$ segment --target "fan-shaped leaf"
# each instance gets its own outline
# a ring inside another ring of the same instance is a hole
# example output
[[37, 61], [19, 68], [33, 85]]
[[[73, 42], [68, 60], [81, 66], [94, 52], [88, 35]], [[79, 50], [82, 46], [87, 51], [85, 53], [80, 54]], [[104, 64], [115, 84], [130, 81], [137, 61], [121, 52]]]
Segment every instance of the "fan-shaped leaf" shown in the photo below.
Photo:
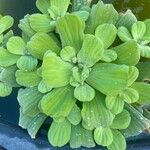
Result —
[[42, 81], [41, 81], [38, 86], [38, 90], [42, 93], [46, 93], [52, 90], [52, 87], [47, 86], [47, 84], [46, 84]]
[[150, 47], [148, 46], [138, 45], [140, 51], [140, 55], [143, 57], [148, 58], [150, 58]]
[[146, 31], [143, 37], [144, 39], [149, 41], [150, 39], [150, 19], [148, 19], [144, 21], [144, 23], [146, 26]]
[[71, 125], [69, 121], [67, 120], [62, 121], [64, 122], [60, 122], [58, 123], [53, 121], [53, 122], [48, 132], [48, 139], [50, 143], [54, 146], [61, 147], [68, 143], [70, 139], [71, 133]]
[[73, 92], [73, 88], [70, 86], [65, 86], [67, 87], [57, 88], [55, 89], [51, 91], [51, 92], [44, 96], [40, 104], [40, 106], [43, 112], [49, 116], [54, 117], [63, 117], [61, 116], [65, 117], [68, 116], [74, 105], [76, 101], [76, 99], [74, 97]]
[[71, 13], [81, 18], [82, 20], [86, 21], [87, 20], [89, 16], [89, 12], [88, 11], [80, 10], [81, 11], [76, 11]]
[[36, 2], [36, 6], [43, 14], [48, 13], [48, 10], [50, 6], [50, 0], [37, 0]]
[[70, 79], [72, 68], [73, 67], [72, 64], [64, 61], [54, 53], [50, 52], [48, 53], [44, 56], [44, 58], [42, 68], [42, 73], [43, 81], [48, 85], [52, 87], [60, 87], [64, 86], [68, 84]]
[[0, 97], [5, 97], [11, 94], [12, 90], [12, 87], [9, 86], [1, 82], [0, 83]]
[[102, 61], [107, 62], [111, 62], [116, 60], [117, 58], [117, 53], [113, 50], [105, 50], [101, 59]]
[[86, 65], [89, 67], [93, 66], [94, 64], [100, 60], [102, 56], [104, 51], [103, 44], [99, 39], [99, 38], [92, 35], [86, 35], [84, 39], [82, 47], [78, 54], [78, 62]]

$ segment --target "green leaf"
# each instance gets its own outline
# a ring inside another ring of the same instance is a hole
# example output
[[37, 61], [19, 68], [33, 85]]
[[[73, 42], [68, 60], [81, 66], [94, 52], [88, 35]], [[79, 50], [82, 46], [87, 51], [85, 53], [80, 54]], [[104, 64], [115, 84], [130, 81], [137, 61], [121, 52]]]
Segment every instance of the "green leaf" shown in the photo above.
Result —
[[146, 24], [145, 26], [144, 22], [140, 21], [138, 21], [132, 25], [131, 32], [134, 39], [138, 41], [139, 40], [143, 37], [146, 31]]
[[35, 57], [39, 59], [42, 59], [46, 51], [47, 52], [49, 50], [53, 51], [51, 52], [59, 53], [60, 49], [60, 47], [59, 47], [57, 42], [51, 37], [47, 34], [46, 33], [42, 33], [38, 32], [40, 33], [36, 33], [27, 44], [27, 47], [30, 53]]
[[40, 113], [38, 114], [34, 117], [30, 117], [26, 115], [21, 112], [20, 113], [19, 122], [19, 126], [21, 126], [23, 128], [27, 129], [28, 132], [31, 137], [31, 138], [35, 138], [37, 133], [44, 122], [46, 118], [46, 116], [44, 114]]
[[117, 34], [117, 29], [113, 24], [109, 24], [105, 23], [105, 24], [100, 25], [96, 28], [95, 35], [95, 36], [99, 37], [101, 41], [102, 41], [104, 45], [104, 49], [106, 49], [111, 46], [115, 39]]
[[82, 127], [82, 125], [78, 124], [80, 125], [72, 126], [71, 135], [70, 141], [69, 144], [70, 142], [70, 147], [73, 149], [78, 148], [82, 147], [81, 146], [90, 148], [95, 147], [95, 144], [93, 138], [92, 131], [87, 130]]
[[1, 81], [7, 85], [11, 87], [16, 87], [20, 86], [17, 84], [15, 74], [17, 70], [17, 67], [15, 66], [11, 66], [6, 68], [5, 68], [1, 71], [0, 76], [0, 81]]
[[127, 28], [129, 30], [130, 30], [132, 26], [136, 21], [137, 23], [137, 18], [136, 17], [129, 8], [125, 13], [120, 13], [118, 19], [116, 23], [116, 26], [119, 27], [123, 26]]
[[19, 71], [16, 71], [16, 79], [17, 83], [23, 86], [28, 87], [33, 87], [38, 85], [41, 80], [41, 77], [38, 76], [37, 71], [33, 71], [29, 72], [21, 70], [17, 70]]
[[74, 105], [76, 101], [76, 99], [74, 97], [73, 92], [73, 88], [71, 86], [67, 86], [65, 87], [57, 88], [52, 90], [51, 92], [44, 96], [40, 103], [41, 110], [46, 114], [49, 116], [54, 117], [64, 117], [68, 116]]
[[61, 147], [65, 145], [69, 142], [71, 134], [71, 125], [69, 121], [67, 120], [62, 121], [64, 122], [60, 122], [58, 123], [53, 121], [50, 128], [48, 132], [48, 139], [52, 146], [54, 146]]
[[4, 67], [8, 67], [15, 64], [19, 58], [20, 56], [9, 53], [7, 50], [2, 47], [0, 47], [0, 66]]
[[122, 112], [116, 115], [111, 126], [112, 129], [126, 129], [129, 125], [131, 121], [130, 113], [126, 110], [124, 109]]
[[36, 0], [36, 7], [44, 14], [48, 13], [48, 10], [50, 6], [50, 0]]
[[116, 60], [117, 58], [117, 53], [113, 50], [105, 50], [101, 59], [101, 61], [107, 62], [111, 62]]
[[108, 150], [126, 150], [126, 142], [125, 137], [121, 134], [122, 133], [117, 130], [112, 130], [113, 136], [113, 142], [108, 146], [107, 147]]
[[20, 89], [18, 93], [18, 97], [17, 98], [20, 105], [22, 109], [22, 113], [31, 117], [33, 117], [40, 113], [40, 108], [39, 110], [38, 105], [41, 100], [43, 96], [43, 94], [42, 94], [38, 91], [37, 87], [33, 87], [33, 88]]
[[17, 36], [13, 36], [15, 37], [12, 37], [9, 39], [7, 44], [7, 48], [10, 53], [20, 55], [24, 55], [24, 54], [26, 51], [26, 45], [24, 41], [21, 37]]
[[12, 30], [9, 31], [3, 35], [3, 42], [2, 43], [3, 47], [6, 47], [7, 43], [10, 38], [14, 36], [14, 34]]
[[133, 66], [130, 66], [129, 68], [128, 81], [128, 86], [130, 86], [135, 82], [139, 75], [139, 72], [137, 68]]
[[42, 81], [41, 81], [38, 86], [38, 88], [39, 92], [44, 93], [50, 92], [52, 89], [53, 88], [46, 85], [48, 84], [46, 84]]
[[114, 118], [114, 115], [109, 111], [111, 110], [108, 110], [105, 104], [104, 98], [105, 99], [104, 95], [100, 94], [97, 93], [94, 99], [90, 102], [85, 102], [83, 103], [83, 107], [81, 113], [83, 121], [86, 125], [86, 128], [92, 130], [90, 129], [95, 129], [93, 128], [101, 126], [106, 127], [111, 125]]
[[75, 88], [74, 93], [74, 97], [80, 101], [83, 102], [89, 101], [93, 100], [93, 99], [95, 96], [95, 92], [93, 88], [88, 85], [89, 84], [84, 83], [83, 85], [80, 85]]
[[77, 125], [81, 122], [81, 112], [79, 107], [75, 104], [74, 106], [67, 117], [67, 118], [70, 122], [72, 124], [76, 126]]
[[141, 105], [145, 104], [149, 104], [150, 102], [150, 93], [149, 95], [150, 88], [150, 84], [140, 82], [136, 82], [132, 85], [132, 89], [133, 88], [138, 91], [139, 95], [139, 98], [138, 103], [143, 104]]
[[149, 40], [150, 40], [150, 19], [146, 19], [144, 22], [144, 23], [146, 26], [146, 31], [143, 37], [144, 39]]
[[132, 40], [133, 38], [131, 34], [127, 28], [123, 26], [122, 26], [118, 28], [118, 35], [120, 39], [124, 42], [126, 42]]
[[145, 130], [149, 128], [150, 128], [150, 122], [147, 118], [143, 117], [143, 116], [140, 112], [130, 105], [126, 105], [126, 109], [130, 114], [131, 118], [131, 122], [128, 128], [123, 130], [122, 131], [125, 137], [136, 136], [143, 132]]
[[79, 17], [84, 21], [86, 21], [87, 20], [89, 16], [89, 12], [88, 11], [84, 11], [83, 9], [83, 11], [82, 10], [78, 11], [72, 12], [72, 14], [78, 16]]
[[95, 129], [94, 132], [94, 137], [95, 141], [98, 145], [105, 146], [109, 146], [113, 141], [113, 135], [111, 130], [112, 129], [108, 128], [99, 127]]
[[128, 103], [131, 104], [129, 103], [134, 103], [138, 101], [139, 99], [139, 95], [138, 91], [134, 90], [136, 89], [130, 88], [128, 88], [124, 90], [120, 93], [120, 95], [122, 99], [123, 100]]
[[107, 108], [110, 109], [113, 114], [117, 114], [121, 113], [124, 107], [124, 102], [118, 93], [116, 94], [117, 93], [112, 93], [111, 95], [111, 93], [107, 95], [105, 101]]
[[67, 46], [63, 48], [60, 53], [61, 58], [65, 61], [72, 62], [76, 56], [76, 51], [73, 47]]
[[150, 58], [150, 47], [148, 46], [138, 45], [140, 51], [140, 55], [143, 57], [148, 58]]
[[1, 82], [0, 83], [0, 97], [5, 97], [10, 95], [12, 91], [12, 87], [9, 86]]
[[54, 19], [58, 19], [56, 18], [61, 17], [65, 15], [69, 6], [70, 2], [70, 0], [60, 0], [62, 1], [58, 0], [51, 0], [50, 3], [50, 9], [48, 10], [50, 14], [50, 16]]
[[117, 57], [118, 56], [116, 61], [115, 62], [119, 64], [133, 65], [133, 66], [137, 64], [139, 62], [140, 58], [140, 51], [139, 51], [137, 43], [133, 40], [131, 40], [118, 46], [113, 48], [113, 51], [114, 49], [117, 53]]
[[54, 22], [53, 22], [48, 14], [34, 14], [30, 15], [29, 19], [30, 25], [33, 30], [37, 32], [43, 32], [47, 33], [53, 31], [55, 29], [55, 25]]
[[12, 17], [10, 16], [5, 16], [1, 18], [0, 19], [0, 27], [1, 25], [0, 34], [1, 34], [5, 31], [7, 30], [13, 25], [14, 21]]
[[99, 39], [98, 37], [91, 35], [86, 35], [84, 39], [82, 47], [78, 54], [78, 62], [86, 65], [89, 67], [93, 66], [94, 64], [100, 60], [102, 56], [104, 51], [103, 44]]
[[81, 48], [83, 40], [84, 35], [83, 31], [84, 33], [85, 24], [80, 18], [74, 15], [69, 14], [71, 15], [67, 15], [64, 17], [59, 19], [56, 24], [57, 30], [60, 36], [62, 44], [62, 47], [69, 46], [70, 46], [76, 49], [76, 51], [79, 51]]
[[47, 53], [44, 57], [44, 58], [42, 66], [42, 73], [43, 81], [48, 85], [52, 87], [61, 87], [66, 85], [69, 84], [70, 77], [72, 72], [71, 71], [73, 66], [71, 65], [73, 64], [64, 61], [58, 56], [54, 53], [51, 52]]
[[22, 56], [18, 59], [17, 63], [17, 67], [21, 70], [26, 71], [31, 71], [35, 70], [38, 64], [38, 60], [35, 58], [29, 55], [25, 55], [27, 56]]
[[107, 63], [99, 63], [95, 65], [90, 73], [90, 74], [86, 81], [87, 81], [89, 85], [90, 85], [101, 92], [107, 95], [107, 94], [112, 92], [115, 91], [120, 91], [126, 87], [127, 85], [127, 76], [129, 68], [125, 65], [119, 65]]
[[110, 23], [114, 24], [116, 21], [118, 17], [118, 13], [117, 12], [114, 8], [112, 4], [105, 4], [101, 1], [100, 0], [97, 4], [92, 6], [91, 12], [88, 20], [87, 21], [87, 26], [86, 31], [87, 33], [91, 33], [94, 34], [96, 29], [100, 24], [108, 23], [112, 24]]

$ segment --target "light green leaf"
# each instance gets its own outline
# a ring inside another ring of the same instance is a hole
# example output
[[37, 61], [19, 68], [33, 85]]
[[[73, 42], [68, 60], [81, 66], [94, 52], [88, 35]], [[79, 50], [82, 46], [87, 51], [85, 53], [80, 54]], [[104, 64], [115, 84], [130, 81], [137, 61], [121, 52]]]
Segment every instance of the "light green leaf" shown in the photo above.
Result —
[[72, 72], [71, 72], [73, 65], [70, 63], [64, 61], [58, 56], [54, 53], [50, 52], [48, 53], [44, 56], [44, 58], [42, 66], [42, 73], [43, 81], [48, 85], [52, 87], [61, 87], [66, 85], [69, 84], [70, 77]]
[[33, 87], [38, 85], [41, 80], [41, 77], [38, 76], [37, 71], [28, 72], [26, 71], [25, 71], [20, 70], [16, 71], [16, 79], [17, 83], [23, 86], [28, 87]]
[[97, 27], [95, 32], [95, 36], [101, 38], [99, 39], [103, 42], [104, 46], [104, 49], [106, 49], [111, 46], [115, 39], [117, 34], [117, 29], [113, 24], [109, 24], [105, 23], [106, 24], [102, 24]]
[[42, 81], [41, 81], [38, 86], [38, 88], [39, 92], [44, 93], [46, 93], [52, 90], [52, 87], [47, 86], [47, 84], [46, 84]]
[[126, 129], [129, 125], [131, 121], [130, 113], [126, 110], [124, 109], [122, 112], [116, 115], [111, 126], [112, 129]]
[[81, 112], [79, 107], [75, 104], [74, 106], [67, 117], [67, 118], [70, 122], [72, 124], [76, 126], [77, 125], [81, 122]]
[[106, 127], [111, 125], [114, 118], [114, 115], [109, 111], [111, 110], [108, 110], [105, 104], [104, 98], [105, 99], [104, 95], [103, 95], [99, 93], [99, 94], [97, 93], [94, 99], [90, 102], [85, 102], [83, 103], [83, 107], [81, 113], [84, 124], [86, 124], [86, 126], [83, 126], [90, 130], [100, 126]]
[[139, 95], [139, 98], [138, 103], [143, 104], [141, 105], [145, 104], [149, 104], [150, 102], [150, 93], [149, 95], [150, 89], [150, 84], [140, 82], [136, 82], [132, 85], [132, 89], [133, 88], [138, 91]]
[[2, 47], [0, 47], [0, 66], [4, 67], [8, 67], [15, 64], [19, 58], [20, 56], [9, 53], [7, 50]]
[[113, 94], [108, 94], [106, 97], [105, 102], [108, 109], [110, 109], [113, 114], [117, 114], [121, 113], [124, 107], [124, 102], [118, 93], [117, 94], [115, 93], [111, 93]]
[[133, 65], [133, 66], [137, 64], [139, 62], [140, 58], [140, 51], [139, 51], [137, 43], [133, 40], [131, 40], [118, 46], [113, 48], [113, 51], [114, 49], [117, 53], [117, 57], [118, 56], [116, 61], [115, 62], [119, 64]]
[[42, 33], [38, 32], [40, 33], [36, 33], [27, 44], [27, 47], [30, 53], [35, 57], [39, 59], [42, 59], [46, 51], [47, 52], [49, 50], [53, 51], [51, 52], [59, 53], [60, 49], [60, 47], [59, 47], [57, 42], [51, 37], [47, 34], [46, 33]]
[[133, 38], [131, 34], [127, 28], [123, 26], [122, 26], [118, 28], [118, 35], [120, 39], [124, 42], [126, 42], [132, 40]]
[[98, 37], [91, 35], [86, 35], [84, 39], [82, 47], [78, 54], [78, 62], [86, 65], [89, 67], [93, 66], [94, 64], [100, 60], [103, 54], [104, 50], [103, 44], [99, 39]]
[[17, 63], [17, 67], [21, 70], [26, 71], [31, 71], [35, 70], [38, 64], [38, 60], [35, 58], [29, 55], [25, 55], [27, 56], [22, 56], [18, 59]]
[[129, 8], [125, 13], [120, 13], [118, 19], [116, 23], [116, 26], [119, 27], [123, 26], [127, 28], [129, 30], [130, 30], [132, 26], [136, 21], [137, 23], [137, 18], [136, 17]]
[[34, 14], [30, 15], [29, 19], [30, 25], [33, 30], [37, 32], [43, 32], [47, 33], [53, 31], [55, 29], [55, 25], [52, 21], [49, 15], [47, 14]]
[[57, 19], [59, 17], [63, 17], [66, 13], [70, 3], [70, 0], [60, 0], [62, 1], [58, 0], [51, 0], [50, 2], [50, 6], [51, 5], [49, 10], [48, 10], [50, 14], [50, 15], [53, 19]]
[[10, 38], [14, 36], [14, 34], [12, 30], [9, 30], [8, 32], [3, 35], [3, 40], [2, 44], [5, 48], [7, 44], [7, 43]]
[[99, 63], [95, 65], [90, 73], [90, 74], [86, 81], [87, 81], [89, 85], [90, 85], [101, 92], [105, 94], [108, 94], [114, 91], [120, 91], [126, 87], [127, 85], [127, 78], [128, 70], [129, 70], [128, 66], [124, 65], [119, 65], [107, 63]]
[[144, 39], [149, 41], [150, 39], [150, 19], [148, 19], [144, 21], [144, 23], [146, 26], [146, 31], [143, 37]]
[[130, 105], [126, 105], [126, 109], [130, 114], [131, 118], [131, 122], [128, 128], [123, 130], [122, 131], [125, 137], [136, 136], [143, 132], [145, 130], [149, 128], [150, 128], [150, 121], [141, 114], [140, 112]]
[[120, 93], [120, 95], [122, 99], [123, 100], [128, 103], [131, 104], [129, 103], [134, 103], [138, 101], [139, 99], [139, 95], [138, 91], [134, 90], [136, 89], [130, 88], [128, 88], [124, 90]]
[[50, 0], [36, 0], [36, 7], [44, 14], [48, 13], [48, 10], [50, 6]]
[[11, 87], [16, 87], [20, 86], [17, 84], [15, 74], [17, 70], [17, 67], [15, 66], [11, 66], [6, 68], [5, 68], [1, 71], [0, 76], [0, 81], [1, 81], [7, 85]]
[[41, 100], [43, 96], [43, 94], [42, 94], [38, 91], [37, 87], [33, 87], [33, 88], [20, 89], [18, 93], [18, 97], [17, 98], [20, 105], [22, 109], [22, 113], [31, 117], [33, 117], [39, 114], [40, 112], [40, 108], [39, 110], [38, 105]]
[[113, 143], [112, 141], [111, 145], [107, 146], [107, 149], [110, 150], [126, 150], [126, 142], [125, 137], [121, 134], [122, 133], [117, 130], [112, 130], [113, 136]]
[[140, 21], [138, 21], [132, 25], [131, 32], [134, 39], [138, 41], [139, 40], [143, 37], [146, 31], [146, 24], [145, 26], [144, 22]]
[[78, 124], [80, 125], [72, 126], [71, 134], [70, 143], [69, 141], [70, 145], [70, 146], [72, 149], [76, 148], [80, 148], [81, 146], [90, 148], [95, 147], [95, 144], [93, 138], [92, 131], [87, 130], [82, 127], [82, 125]]
[[117, 12], [114, 8], [112, 4], [105, 4], [101, 1], [100, 0], [97, 4], [92, 6], [91, 12], [88, 20], [87, 21], [87, 26], [86, 31], [87, 33], [91, 33], [94, 34], [96, 29], [100, 24], [109, 23], [111, 24], [112, 23], [114, 24], [116, 21], [118, 17], [118, 13]]
[[10, 16], [5, 16], [1, 18], [0, 19], [0, 23], [1, 29], [0, 30], [0, 34], [7, 30], [13, 25], [14, 21], [14, 19]]
[[76, 87], [74, 91], [74, 97], [80, 101], [83, 102], [89, 101], [93, 100], [93, 99], [95, 96], [95, 92], [93, 88], [88, 85], [89, 84], [83, 83], [85, 84]]
[[111, 62], [116, 60], [117, 58], [117, 53], [113, 50], [105, 50], [101, 59], [101, 61], [107, 62]]
[[133, 66], [130, 66], [129, 68], [128, 81], [128, 86], [130, 86], [135, 82], [139, 75], [139, 72], [137, 68]]
[[70, 86], [65, 86], [67, 87], [57, 88], [53, 90], [49, 93], [43, 97], [42, 101], [40, 102], [40, 106], [42, 111], [49, 116], [54, 117], [64, 117], [68, 116], [74, 105], [76, 101], [76, 99], [74, 97], [73, 92], [73, 88]]
[[138, 45], [139, 51], [140, 49], [140, 54], [141, 56], [146, 58], [150, 58], [150, 46], [145, 46], [147, 45], [143, 46], [145, 45]]
[[67, 15], [64, 17], [59, 19], [56, 24], [57, 30], [60, 36], [62, 44], [62, 47], [69, 46], [70, 46], [76, 49], [76, 51], [79, 51], [81, 48], [83, 40], [85, 24], [80, 18], [74, 15]]
[[98, 145], [105, 146], [109, 146], [113, 141], [113, 135], [111, 130], [112, 129], [108, 128], [99, 127], [95, 129], [94, 132], [94, 137], [95, 141]]
[[24, 41], [21, 37], [17, 36], [13, 36], [15, 37], [12, 37], [9, 39], [7, 44], [7, 48], [10, 53], [20, 55], [24, 55], [24, 54], [26, 51], [26, 45]]
[[34, 139], [35, 138], [37, 133], [44, 122], [46, 118], [46, 116], [44, 114], [40, 113], [38, 114], [34, 117], [30, 117], [25, 114], [24, 115], [21, 111], [20, 113], [19, 122], [19, 126], [20, 126], [25, 129], [27, 129], [28, 132], [31, 137], [32, 138]]
[[9, 86], [1, 82], [0, 83], [0, 97], [5, 97], [10, 95], [12, 91], [12, 87]]
[[85, 10], [81, 11], [82, 10], [73, 12], [72, 13], [72, 14], [78, 16], [84, 21], [86, 21], [87, 20], [89, 16], [89, 12], [87, 11], [83, 11]]
[[69, 121], [67, 120], [62, 121], [64, 122], [60, 122], [58, 123], [53, 121], [50, 128], [48, 132], [48, 139], [52, 146], [62, 147], [63, 146], [69, 142], [71, 135], [71, 125]]
[[[63, 48], [60, 53], [61, 58], [65, 61], [73, 62], [76, 56], [76, 51], [73, 47], [67, 46]], [[76, 63], [76, 62], [75, 61], [75, 63]]]

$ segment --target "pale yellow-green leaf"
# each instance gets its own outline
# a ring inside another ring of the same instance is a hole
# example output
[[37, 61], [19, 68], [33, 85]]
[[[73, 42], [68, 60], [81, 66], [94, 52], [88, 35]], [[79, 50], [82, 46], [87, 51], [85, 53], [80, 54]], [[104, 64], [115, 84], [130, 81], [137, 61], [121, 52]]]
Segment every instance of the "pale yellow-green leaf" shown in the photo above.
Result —
[[50, 87], [47, 85], [42, 81], [41, 81], [38, 86], [38, 88], [39, 92], [44, 93], [50, 92], [52, 89], [52, 87]]
[[147, 45], [143, 46], [145, 45], [138, 45], [139, 51], [140, 49], [140, 54], [141, 56], [146, 58], [150, 58], [150, 46], [145, 46]]
[[0, 83], [0, 97], [5, 97], [10, 95], [12, 91], [12, 87], [9, 86], [1, 82]]
[[48, 13], [48, 10], [50, 6], [50, 0], [36, 0], [36, 6], [43, 14]]
[[80, 17], [82, 20], [86, 21], [87, 20], [89, 16], [89, 12], [88, 11], [80, 10], [81, 11], [76, 11], [71, 13], [73, 14]]

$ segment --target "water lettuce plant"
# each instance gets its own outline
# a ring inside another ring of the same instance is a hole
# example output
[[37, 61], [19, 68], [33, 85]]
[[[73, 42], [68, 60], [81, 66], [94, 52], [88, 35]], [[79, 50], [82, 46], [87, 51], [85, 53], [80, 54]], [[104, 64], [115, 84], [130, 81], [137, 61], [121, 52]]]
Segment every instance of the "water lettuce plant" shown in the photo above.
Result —
[[[128, 10], [124, 13], [118, 13], [115, 9], [112, 4], [104, 4], [101, 0], [96, 4], [92, 4], [90, 0], [37, 0], [36, 4], [41, 13], [27, 15], [20, 21], [19, 27], [22, 31], [22, 36], [13, 36], [12, 32], [4, 32], [11, 27], [13, 22], [11, 17], [1, 17], [0, 24], [3, 27], [1, 32], [0, 63], [0, 97], [8, 96], [11, 92], [13, 87], [20, 87], [17, 98], [20, 106], [20, 112], [19, 125], [27, 130], [31, 137], [34, 138], [41, 127], [47, 119], [51, 118], [53, 122], [49, 123], [48, 136], [49, 142], [54, 146], [60, 147], [69, 143], [71, 148], [78, 148], [82, 146], [90, 148], [95, 147], [96, 144], [105, 147], [109, 150], [126, 150], [126, 138], [137, 135], [150, 127], [150, 121], [148, 115], [149, 111], [144, 107], [150, 104], [150, 85], [141, 79], [143, 75], [140, 69], [142, 64], [141, 60], [143, 57], [150, 58], [150, 30], [149, 32], [150, 21], [138, 21], [132, 12]], [[149, 65], [147, 64], [146, 70], [144, 74], [147, 73]]]

